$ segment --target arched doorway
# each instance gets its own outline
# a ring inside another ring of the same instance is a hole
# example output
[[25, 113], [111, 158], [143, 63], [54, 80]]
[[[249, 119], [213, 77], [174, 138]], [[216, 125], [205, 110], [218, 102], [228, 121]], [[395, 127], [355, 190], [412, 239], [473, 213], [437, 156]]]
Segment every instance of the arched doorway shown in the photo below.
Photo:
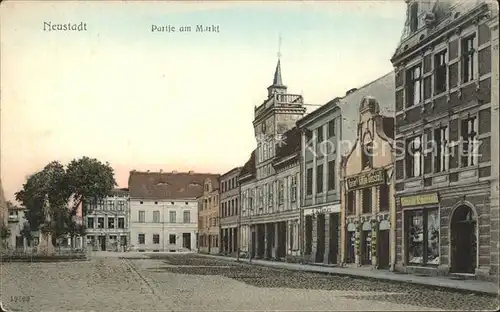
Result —
[[461, 205], [455, 209], [451, 218], [451, 273], [474, 273], [476, 267], [477, 249], [476, 226], [476, 217], [474, 211], [468, 205]]

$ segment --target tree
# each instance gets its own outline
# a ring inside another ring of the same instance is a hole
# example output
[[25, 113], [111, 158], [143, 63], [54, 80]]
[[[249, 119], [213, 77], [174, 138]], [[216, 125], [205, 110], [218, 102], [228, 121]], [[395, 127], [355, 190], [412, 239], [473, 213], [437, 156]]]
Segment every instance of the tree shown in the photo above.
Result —
[[[79, 207], [85, 199], [97, 199], [107, 196], [116, 185], [113, 170], [108, 163], [103, 163], [94, 158], [85, 157], [78, 159], [72, 160], [65, 169], [63, 165], [57, 161], [50, 162], [40, 171], [30, 176], [20, 191], [15, 194], [16, 200], [26, 207], [25, 215], [31, 231], [38, 230], [52, 233], [54, 241], [68, 234], [74, 235], [84, 233], [84, 227], [77, 225], [75, 218]], [[44, 204], [47, 197], [50, 207], [48, 212], [44, 212]], [[88, 213], [83, 205], [83, 216]]]
[[[82, 204], [84, 200], [92, 200], [96, 201], [109, 195], [110, 192], [117, 184], [114, 178], [114, 170], [107, 162], [103, 164], [95, 158], [84, 157], [80, 159], [71, 161], [68, 166], [67, 171], [67, 176], [68, 190], [72, 196], [73, 205], [71, 210], [72, 215], [76, 215], [77, 210], [80, 204]], [[82, 210], [82, 215], [86, 215], [89, 213], [87, 205], [83, 205]]]

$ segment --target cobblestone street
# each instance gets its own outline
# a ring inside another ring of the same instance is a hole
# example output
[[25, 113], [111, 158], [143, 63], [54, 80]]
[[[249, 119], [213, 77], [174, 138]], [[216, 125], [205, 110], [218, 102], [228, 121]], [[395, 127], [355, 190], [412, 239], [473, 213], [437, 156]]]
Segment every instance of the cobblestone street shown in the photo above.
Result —
[[425, 287], [310, 273], [301, 273], [271, 268], [256, 267], [193, 255], [175, 255], [157, 254], [147, 257], [143, 254], [128, 253], [124, 254], [95, 254], [89, 262], [34, 263], [6, 263], [1, 265], [1, 298], [5, 306], [12, 311], [165, 311], [236, 310], [394, 310], [495, 310], [499, 300], [493, 296], [460, 293], [433, 289]]

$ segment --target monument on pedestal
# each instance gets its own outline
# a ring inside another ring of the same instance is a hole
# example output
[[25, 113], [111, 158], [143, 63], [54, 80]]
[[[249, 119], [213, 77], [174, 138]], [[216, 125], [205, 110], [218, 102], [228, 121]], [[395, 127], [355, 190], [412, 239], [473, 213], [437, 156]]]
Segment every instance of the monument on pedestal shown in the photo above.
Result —
[[[41, 235], [39, 243], [39, 250], [41, 254], [45, 255], [49, 255], [53, 254], [54, 250], [54, 247], [52, 243], [52, 236], [50, 230], [49, 231], [45, 230], [45, 232], [42, 228], [41, 233]], [[48, 197], [46, 194], [43, 207], [43, 213], [45, 217], [45, 225], [43, 226], [50, 226], [51, 222], [52, 222], [50, 212], [50, 205]]]

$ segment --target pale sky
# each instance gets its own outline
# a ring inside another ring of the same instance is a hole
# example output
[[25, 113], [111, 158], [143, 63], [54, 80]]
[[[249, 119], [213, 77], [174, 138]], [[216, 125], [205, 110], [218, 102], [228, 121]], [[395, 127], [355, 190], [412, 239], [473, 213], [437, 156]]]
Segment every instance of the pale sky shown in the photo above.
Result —
[[[308, 104], [323, 104], [352, 88], [361, 86], [391, 71], [390, 59], [401, 36], [405, 17], [405, 5], [402, 0], [382, 1], [253, 2], [167, 2], [77, 1], [1, 1], [1, 170], [3, 186], [7, 199], [12, 199], [27, 176], [54, 159], [66, 164], [75, 157], [87, 156], [111, 163], [120, 187], [126, 187], [129, 170], [200, 171], [221, 173], [244, 164], [256, 144], [252, 124], [254, 108], [266, 98], [276, 64], [280, 33], [282, 38], [281, 52], [282, 76], [289, 93], [302, 94]], [[198, 24], [219, 25], [220, 33], [151, 33], [152, 25], [194, 26]], [[87, 23], [87, 32], [43, 32], [43, 22], [60, 23]]]

